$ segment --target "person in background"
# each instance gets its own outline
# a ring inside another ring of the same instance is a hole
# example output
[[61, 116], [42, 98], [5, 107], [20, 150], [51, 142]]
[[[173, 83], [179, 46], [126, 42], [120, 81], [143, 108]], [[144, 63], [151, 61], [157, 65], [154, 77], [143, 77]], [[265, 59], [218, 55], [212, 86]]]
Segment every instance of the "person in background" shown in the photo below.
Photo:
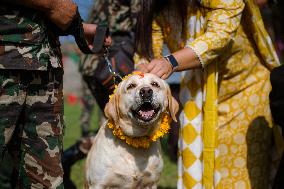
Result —
[[[110, 49], [110, 59], [114, 64], [113, 69], [122, 76], [126, 75], [132, 72], [134, 68], [133, 60], [134, 46], [134, 39], [133, 33], [139, 8], [139, 0], [106, 0], [108, 1], [97, 0], [94, 4], [89, 17], [89, 22], [105, 25], [109, 26], [109, 31], [113, 41], [112, 47]], [[114, 86], [112, 76], [108, 69], [107, 65], [103, 56], [85, 55], [81, 59], [79, 70], [98, 104], [102, 110], [108, 101], [108, 96], [112, 93]]]
[[[201, 1], [195, 0], [141, 0], [141, 11], [138, 21], [136, 36], [137, 42], [136, 46], [139, 57], [136, 66], [139, 71], [155, 74], [163, 79], [168, 78], [173, 72], [182, 71], [180, 98], [183, 108], [181, 120], [178, 167], [179, 176], [178, 183], [178, 189], [185, 188], [252, 188], [256, 189], [269, 188], [274, 177], [275, 169], [270, 155], [281, 155], [274, 152], [275, 146], [273, 142], [273, 124], [269, 107], [269, 92], [271, 88], [269, 80], [270, 70], [279, 65], [279, 61], [270, 39], [264, 27], [259, 10], [254, 0], [205, 0]], [[163, 41], [167, 44], [172, 54], [162, 57], [161, 52]], [[278, 156], [272, 160], [279, 160]]]
[[[62, 88], [63, 66], [62, 68], [60, 45], [58, 38], [59, 35], [66, 35], [83, 36], [87, 39], [88, 45], [92, 46], [93, 40], [96, 30], [96, 25], [92, 24], [83, 24], [76, 4], [69, 0], [47, 0], [43, 1], [25, 0], [2, 0], [0, 3], [0, 167], [6, 166], [16, 171], [12, 180], [13, 184], [18, 188], [63, 188], [63, 170], [61, 164], [63, 129], [63, 99]], [[8, 152], [12, 159], [11, 164], [6, 164], [7, 161], [2, 157]], [[108, 38], [105, 41], [105, 45], [110, 45], [112, 39]], [[84, 32], [79, 34], [79, 30]], [[8, 188], [13, 186], [4, 186]]]
[[273, 0], [273, 2], [272, 4], [271, 2], [272, 11], [274, 14], [274, 18], [275, 18], [273, 22], [276, 24], [274, 24], [275, 30], [275, 39], [276, 49], [280, 58], [280, 59], [283, 64], [284, 58], [284, 24], [283, 26], [284, 20], [284, 16], [283, 12], [284, 8], [284, 1], [282, 0]]
[[[112, 61], [113, 67], [115, 72], [120, 74], [122, 77], [131, 73], [134, 69], [133, 57], [134, 51], [134, 37], [133, 33], [135, 29], [137, 15], [139, 10], [139, 0], [96, 0], [91, 11], [88, 22], [91, 23], [107, 25], [109, 28], [110, 35], [113, 43], [110, 49], [110, 60]], [[103, 56], [90, 55], [86, 55], [81, 58], [79, 69], [83, 78], [100, 108], [103, 112], [105, 106], [109, 99], [109, 95], [113, 93], [114, 87], [113, 79], [112, 75], [109, 71], [107, 64]], [[70, 178], [71, 168], [74, 163], [81, 159], [85, 158], [92, 144], [92, 136], [80, 138], [76, 143], [64, 151], [62, 161], [65, 174], [64, 177], [65, 188], [72, 189], [77, 188]]]

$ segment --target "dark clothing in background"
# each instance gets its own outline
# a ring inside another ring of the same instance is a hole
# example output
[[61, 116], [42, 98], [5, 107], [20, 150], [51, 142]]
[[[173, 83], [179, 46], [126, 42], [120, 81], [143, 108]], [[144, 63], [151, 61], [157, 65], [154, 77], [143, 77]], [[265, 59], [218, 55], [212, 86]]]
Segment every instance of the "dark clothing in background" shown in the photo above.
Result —
[[[272, 70], [270, 78], [272, 86], [272, 90], [269, 97], [270, 97], [270, 105], [273, 118], [274, 122], [279, 125], [282, 129], [282, 134], [284, 137], [283, 133], [284, 129], [284, 65], [281, 65], [281, 66], [274, 69]], [[282, 157], [274, 183], [273, 189], [283, 189], [284, 187], [284, 158], [282, 153]]]
[[270, 97], [270, 105], [273, 118], [274, 122], [282, 127], [283, 130], [284, 128], [284, 65], [281, 65], [281, 66], [274, 69], [271, 73], [271, 77], [270, 77], [272, 88], [272, 90], [269, 97]]

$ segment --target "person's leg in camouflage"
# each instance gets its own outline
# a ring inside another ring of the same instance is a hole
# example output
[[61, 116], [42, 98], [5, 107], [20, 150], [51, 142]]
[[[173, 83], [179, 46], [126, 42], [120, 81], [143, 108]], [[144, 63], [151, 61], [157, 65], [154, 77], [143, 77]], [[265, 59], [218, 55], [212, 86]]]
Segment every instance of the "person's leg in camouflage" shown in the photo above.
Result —
[[21, 114], [16, 125], [14, 132], [11, 139], [8, 143], [7, 146], [7, 150], [4, 151], [2, 162], [0, 164], [0, 188], [3, 189], [16, 189], [17, 184], [17, 179], [19, 174], [18, 172], [20, 152], [20, 146], [21, 142], [19, 137], [22, 131], [23, 124], [22, 126], [21, 121], [25, 120], [21, 118], [23, 118], [23, 114]]
[[88, 135], [90, 131], [90, 123], [92, 114], [94, 107], [94, 99], [89, 89], [88, 89], [87, 85], [83, 80], [82, 82], [82, 98], [81, 96], [82, 102], [82, 109], [80, 119], [80, 124], [82, 132], [82, 135], [83, 137]]
[[20, 188], [57, 188], [55, 189], [63, 188], [63, 170], [61, 164], [62, 142], [64, 125], [63, 120], [63, 95], [62, 91], [63, 87], [63, 69], [51, 69], [47, 72], [35, 71], [34, 72], [25, 74], [25, 79], [29, 81], [27, 88], [26, 105], [24, 113], [25, 115], [25, 123], [23, 127], [23, 132], [21, 142], [21, 152], [19, 172], [19, 184]]
[[5, 151], [5, 152], [3, 155], [2, 163], [0, 163], [0, 188], [3, 189], [14, 189], [15, 187], [15, 182], [12, 180], [18, 175], [16, 175], [14, 170], [13, 167], [13, 163], [14, 165], [13, 158], [10, 156], [12, 155], [7, 152], [9, 151]]
[[18, 71], [4, 70], [0, 70], [0, 126], [0, 149], [1, 159], [3, 154], [7, 149], [7, 145], [11, 139], [16, 126], [20, 116], [25, 100], [25, 90], [20, 80], [20, 72]]
[[16, 161], [11, 155], [8, 151], [8, 146], [11, 142], [11, 139], [17, 126], [21, 116], [20, 116], [22, 111], [26, 93], [22, 82], [20, 82], [20, 75], [21, 75], [20, 71], [4, 70], [0, 70], [0, 131], [0, 188], [6, 189], [10, 189], [14, 188], [13, 184], [17, 183], [17, 179], [13, 178], [14, 174], [14, 170], [17, 166]]
[[[14, 184], [16, 182], [18, 188], [63, 188], [63, 170], [61, 164], [62, 138], [63, 134], [63, 105], [62, 82], [63, 71], [60, 69], [53, 69], [49, 71], [30, 71], [0, 70], [0, 84], [1, 88], [0, 95], [0, 142], [1, 152], [6, 151], [8, 142], [9, 143], [14, 132], [14, 138], [19, 140], [16, 152], [20, 152], [18, 159], [17, 155], [13, 156], [13, 163], [17, 164], [16, 169], [19, 170], [19, 179], [13, 179]], [[22, 125], [21, 129], [18, 128]]]

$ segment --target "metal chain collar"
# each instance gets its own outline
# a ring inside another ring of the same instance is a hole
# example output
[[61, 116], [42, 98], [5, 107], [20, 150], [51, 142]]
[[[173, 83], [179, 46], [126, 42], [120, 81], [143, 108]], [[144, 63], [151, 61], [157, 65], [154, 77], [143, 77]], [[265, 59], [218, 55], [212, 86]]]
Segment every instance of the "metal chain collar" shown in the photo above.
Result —
[[107, 47], [105, 47], [104, 58], [107, 63], [109, 71], [112, 75], [113, 77], [113, 81], [115, 85], [117, 85], [122, 81], [122, 77], [118, 74], [120, 73], [116, 73], [113, 68], [112, 64], [109, 58], [109, 48]]

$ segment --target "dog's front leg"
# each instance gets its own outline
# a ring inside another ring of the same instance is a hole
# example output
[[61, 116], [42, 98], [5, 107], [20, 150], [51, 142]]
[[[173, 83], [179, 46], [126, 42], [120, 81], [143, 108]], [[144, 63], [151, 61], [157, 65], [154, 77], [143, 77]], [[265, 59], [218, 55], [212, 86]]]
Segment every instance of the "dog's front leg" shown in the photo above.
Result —
[[89, 189], [107, 189], [107, 187], [100, 185], [94, 185], [96, 186], [92, 185], [94, 186], [89, 186]]
[[157, 189], [157, 185], [155, 184], [148, 189]]

